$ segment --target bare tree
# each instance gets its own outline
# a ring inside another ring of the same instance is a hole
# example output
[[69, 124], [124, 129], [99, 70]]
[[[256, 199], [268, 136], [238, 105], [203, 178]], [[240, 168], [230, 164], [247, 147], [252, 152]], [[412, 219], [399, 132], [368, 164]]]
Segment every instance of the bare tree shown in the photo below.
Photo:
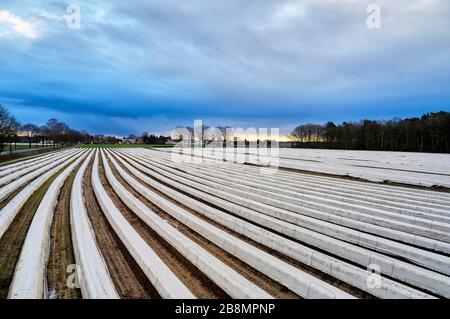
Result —
[[39, 134], [41, 141], [43, 147], [48, 140], [50, 135], [50, 128], [46, 125], [42, 125], [44, 126], [39, 127]]
[[26, 135], [29, 144], [29, 148], [31, 148], [31, 144], [34, 139], [35, 139], [39, 132], [39, 127], [36, 125], [30, 123], [23, 125], [20, 129], [22, 133]]
[[20, 126], [18, 122], [9, 112], [4, 106], [0, 105], [0, 153], [3, 151], [6, 143], [10, 142], [10, 151], [12, 152], [11, 144], [13, 140], [16, 141], [17, 136]]
[[3, 152], [7, 138], [9, 133], [10, 125], [10, 114], [8, 110], [0, 104], [0, 153]]
[[21, 125], [20, 124], [14, 116], [11, 116], [10, 119], [10, 132], [9, 134], [10, 150], [11, 155], [13, 153], [12, 146], [13, 141], [15, 145], [15, 147], [13, 148], [17, 149], [17, 139], [18, 133], [20, 129]]
[[53, 119], [48, 120], [46, 125], [49, 129], [50, 137], [53, 141], [55, 147], [55, 144], [60, 144], [58, 145], [62, 146], [65, 140], [65, 134], [70, 130], [69, 126], [64, 123], [59, 121], [59, 120], [53, 118]]

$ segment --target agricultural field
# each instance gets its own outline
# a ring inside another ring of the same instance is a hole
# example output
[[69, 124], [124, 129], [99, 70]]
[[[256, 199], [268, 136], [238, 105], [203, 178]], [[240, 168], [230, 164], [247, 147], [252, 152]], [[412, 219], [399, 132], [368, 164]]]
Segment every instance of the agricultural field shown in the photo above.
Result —
[[83, 144], [79, 146], [81, 147], [88, 148], [172, 148], [173, 146], [174, 145], [166, 144], [116, 144]]
[[[366, 181], [429, 187], [436, 188], [450, 188], [450, 154], [438, 154], [394, 152], [360, 151], [301, 149], [279, 148], [274, 152], [269, 149], [247, 148], [211, 148], [203, 151], [202, 157], [216, 159], [221, 157], [225, 160], [251, 163], [263, 165], [267, 163], [276, 163], [280, 168], [300, 172], [310, 172], [357, 179], [361, 179]], [[174, 148], [174, 152], [182, 153], [187, 151], [180, 148]], [[165, 150], [171, 152], [173, 150]], [[237, 160], [242, 158], [245, 160]]]
[[[190, 155], [179, 155], [179, 149], [151, 148], [76, 147], [25, 159], [0, 166], [0, 298], [46, 298], [57, 299], [98, 298], [259, 298], [314, 298], [351, 299], [358, 298], [421, 299], [450, 297], [450, 204], [448, 155], [427, 155], [419, 154], [280, 149], [280, 169], [268, 173], [257, 165], [267, 158], [257, 158], [255, 163], [236, 163], [225, 158], [218, 161], [214, 154], [204, 155], [200, 162]], [[243, 149], [250, 154], [255, 150]]]

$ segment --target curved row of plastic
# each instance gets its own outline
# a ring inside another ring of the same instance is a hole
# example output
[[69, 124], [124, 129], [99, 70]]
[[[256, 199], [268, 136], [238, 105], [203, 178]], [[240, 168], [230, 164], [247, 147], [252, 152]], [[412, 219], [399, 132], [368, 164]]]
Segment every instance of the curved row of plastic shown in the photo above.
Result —
[[53, 160], [56, 160], [64, 156], [64, 155], [68, 152], [64, 151], [60, 153], [56, 153], [55, 156], [52, 156], [48, 158], [45, 158], [45, 160], [32, 163], [32, 165], [25, 165], [23, 166], [19, 169], [9, 173], [4, 176], [0, 178], [0, 185], [3, 185], [8, 183], [30, 172], [32, 172], [42, 167], [44, 167], [50, 162]]
[[[341, 209], [339, 203], [334, 206], [317, 204], [311, 201], [308, 203], [301, 199], [301, 194], [298, 194], [299, 200], [289, 197], [258, 189], [254, 184], [252, 187], [235, 182], [231, 183], [224, 180], [215, 178], [214, 181], [210, 181], [211, 177], [207, 177], [206, 174], [200, 174], [201, 177], [197, 177], [195, 172], [190, 171], [189, 173], [179, 173], [195, 182], [220, 189], [230, 194], [248, 198], [258, 202], [260, 206], [265, 204], [278, 209], [276, 213], [280, 214], [287, 213], [284, 218], [295, 219], [298, 214], [330, 222], [347, 227], [355, 228], [353, 224], [358, 223], [358, 229], [362, 227], [369, 232], [378, 235], [385, 235], [384, 232], [388, 231], [400, 231], [410, 235], [422, 236], [425, 240], [429, 239], [450, 242], [450, 229], [448, 224], [436, 222], [432, 221], [428, 223], [431, 227], [435, 226], [441, 229], [449, 229], [449, 231], [441, 230], [436, 230], [403, 222], [394, 221], [389, 219], [379, 217], [372, 215], [362, 214], [357, 211], [357, 207], [345, 210]], [[161, 163], [147, 156], [147, 160], [152, 161], [154, 165], [163, 168]], [[179, 169], [180, 164], [169, 164]], [[168, 167], [168, 171], [175, 172], [176, 170]], [[412, 218], [412, 223], [419, 218]], [[446, 246], [450, 247], [450, 243]]]
[[280, 283], [299, 295], [305, 298], [336, 298], [340, 299], [353, 298], [352, 296], [329, 284], [296, 268], [273, 256], [233, 236], [205, 221], [191, 214], [187, 211], [156, 194], [149, 189], [139, 188], [136, 187], [135, 190], [176, 219], [198, 233], [218, 246], [274, 280]]
[[292, 186], [304, 185], [305, 183], [320, 188], [325, 187], [326, 191], [333, 189], [341, 192], [364, 195], [361, 191], [370, 190], [371, 193], [382, 198], [397, 198], [399, 202], [407, 203], [411, 201], [416, 205], [421, 206], [420, 201], [425, 200], [427, 206], [437, 205], [437, 208], [441, 207], [447, 211], [449, 203], [450, 194], [423, 189], [418, 189], [381, 184], [377, 184], [338, 178], [329, 176], [306, 174], [298, 174], [275, 168], [267, 168], [241, 164], [205, 158], [198, 159], [187, 155], [179, 155], [176, 151], [170, 154], [167, 150], [157, 149], [152, 149], [145, 152], [154, 156], [169, 158], [174, 162], [187, 163], [203, 167], [211, 164], [215, 168], [223, 168], [234, 171], [238, 170], [242, 172], [255, 172], [261, 177], [265, 179], [282, 181], [286, 183], [295, 182], [289, 184]]
[[23, 160], [16, 163], [11, 164], [2, 166], [0, 168], [0, 177], [2, 177], [6, 175], [21, 169], [38, 163], [44, 161], [49, 158], [56, 156], [59, 152], [51, 152], [51, 153], [44, 155], [39, 156], [39, 155], [27, 160]]
[[82, 165], [76, 175], [73, 184], [71, 192], [70, 216], [72, 240], [76, 264], [79, 266], [79, 275], [78, 277], [81, 291], [83, 299], [118, 299], [119, 297], [109, 272], [105, 261], [95, 239], [95, 234], [87, 213], [84, 201], [83, 192], [83, 181], [85, 172], [93, 154], [92, 152]]
[[33, 194], [38, 189], [53, 175], [55, 174], [67, 165], [70, 161], [75, 159], [83, 151], [77, 150], [50, 164], [42, 171], [39, 170], [26, 176], [33, 175], [39, 176], [31, 182], [23, 189], [0, 210], [0, 239], [7, 230], [17, 214], [26, 202]]
[[[127, 206], [159, 235], [176, 249], [203, 273], [225, 291], [229, 295], [233, 298], [251, 298], [256, 299], [271, 298], [270, 295], [226, 265], [197, 244], [181, 233], [151, 210], [124, 188], [116, 178], [112, 172], [104, 153], [103, 152], [102, 157], [106, 177], [116, 193]], [[136, 188], [143, 187], [136, 181], [118, 166], [114, 159], [110, 157], [111, 161], [115, 166], [121, 176]]]
[[45, 273], [47, 261], [47, 249], [50, 244], [50, 230], [52, 223], [55, 208], [58, 201], [58, 196], [62, 187], [69, 176], [85, 157], [88, 153], [84, 151], [62, 172], [56, 178], [52, 183], [41, 201], [36, 211], [29, 229], [24, 243], [22, 247], [20, 256], [16, 266], [14, 277], [9, 289], [9, 298], [14, 299], [39, 299], [47, 296], [47, 288], [45, 284]]
[[10, 182], [4, 186], [0, 188], [0, 201], [4, 200], [7, 197], [18, 189], [44, 173], [53, 167], [59, 164], [64, 162], [67, 158], [71, 157], [75, 153], [80, 151], [74, 150], [70, 150], [65, 152], [62, 157], [58, 157], [57, 159], [51, 160], [46, 161], [46, 165], [43, 166], [15, 180]]
[[[424, 171], [423, 166], [411, 166], [408, 170], [408, 166], [402, 165], [392, 165], [388, 162], [381, 163], [362, 161], [353, 163], [351, 158], [340, 159], [346, 153], [351, 153], [351, 151], [334, 151], [336, 157], [323, 157], [314, 155], [308, 158], [303, 157], [304, 152], [312, 152], [316, 154], [320, 152], [319, 150], [280, 149], [275, 151], [271, 149], [245, 148], [207, 148], [197, 152], [206, 158], [218, 158], [231, 162], [244, 160], [249, 163], [257, 164], [276, 163], [281, 167], [300, 170], [343, 176], [350, 176], [376, 182], [382, 182], [387, 180], [399, 183], [414, 185], [421, 185], [429, 187], [436, 185], [441, 186], [450, 187], [450, 179], [447, 173], [447, 169], [440, 162], [444, 160], [437, 157], [441, 154], [419, 154], [424, 158], [426, 155], [433, 156], [436, 163], [441, 165], [434, 170]], [[377, 152], [382, 156], [389, 158], [391, 154], [384, 152]], [[189, 149], [176, 149], [179, 151], [189, 152]], [[370, 157], [371, 152], [366, 152], [366, 157]], [[290, 156], [285, 152], [296, 152]], [[443, 157], [449, 160], [449, 155]]]
[[[201, 196], [202, 193], [160, 176], [156, 177], [172, 187], [168, 187], [145, 175], [139, 172], [149, 172], [146, 168], [131, 159], [127, 157], [128, 164], [123, 158], [119, 158], [120, 163], [141, 180], [153, 187], [158, 189], [171, 198], [209, 218], [220, 224], [252, 239], [268, 247], [284, 254], [309, 266], [313, 267], [349, 284], [380, 298], [429, 298], [430, 296], [415, 289], [393, 281], [384, 277], [380, 278], [380, 287], [375, 288], [367, 285], [367, 280], [372, 274], [371, 272], [344, 262], [309, 248], [293, 241], [270, 232], [262, 228], [213, 208], [189, 196], [182, 194], [179, 190], [196, 198], [204, 199], [209, 195]], [[218, 207], [223, 207], [224, 202], [214, 202]], [[246, 216], [250, 219], [254, 216]]]
[[185, 298], [190, 299], [195, 297], [189, 290], [164, 263], [128, 222], [112, 201], [101, 183], [99, 176], [98, 167], [99, 160], [97, 150], [92, 171], [92, 184], [98, 202], [111, 226], [142, 270], [146, 275], [154, 287], [163, 298], [176, 299], [181, 299]]
[[[252, 196], [246, 193], [240, 196], [234, 195], [229, 188], [225, 191], [221, 190], [219, 185], [214, 187], [203, 185], [202, 181], [198, 179], [192, 180], [189, 175], [160, 165], [152, 161], [145, 157], [141, 157], [144, 162], [152, 167], [153, 170], [169, 178], [181, 181], [186, 185], [193, 187], [208, 194], [219, 197], [225, 200], [263, 214], [310, 230], [316, 232], [353, 243], [383, 253], [387, 253], [408, 259], [418, 264], [443, 273], [450, 274], [450, 261], [447, 257], [421, 249], [369, 234], [359, 231], [375, 227], [380, 233], [391, 235], [386, 237], [394, 238], [398, 237], [406, 241], [409, 239], [413, 244], [438, 251], [443, 250], [447, 250], [450, 246], [448, 243], [421, 237], [398, 231], [350, 220], [353, 229], [340, 226], [338, 224], [328, 222], [334, 220], [332, 215], [328, 220], [319, 220], [313, 217], [300, 215], [286, 210], [263, 204], [247, 198]], [[313, 214], [319, 215], [323, 213], [316, 211], [312, 211]], [[238, 184], [235, 189], [239, 188]]]
[[[235, 201], [235, 196], [225, 193], [219, 196], [216, 190], [203, 188], [197, 183], [187, 182], [178, 175], [173, 174], [170, 179], [164, 179], [165, 184], [176, 181], [181, 183], [171, 184], [179, 188], [182, 183], [190, 186], [190, 193], [194, 189], [198, 189], [195, 195], [206, 201], [212, 202], [216, 206], [223, 207], [235, 214], [274, 230], [287, 235], [334, 254], [350, 260], [364, 266], [368, 266], [372, 263], [380, 264], [382, 273], [400, 280], [445, 296], [450, 294], [449, 289], [450, 285], [449, 278], [438, 273], [389, 257], [374, 253], [368, 250], [321, 234], [271, 217], [265, 216], [247, 208], [230, 203]], [[424, 250], [365, 234], [360, 233], [353, 236], [359, 241], [366, 240], [372, 247], [377, 248], [379, 242], [384, 242], [385, 248], [378, 251], [391, 255], [395, 249], [400, 257], [405, 258], [405, 252], [409, 252], [410, 258], [417, 259], [417, 264], [430, 263], [429, 257], [433, 257], [434, 261], [430, 264], [435, 268], [448, 272], [448, 257], [431, 253]], [[152, 165], [152, 171], [144, 170], [150, 175], [162, 180], [163, 171]], [[140, 160], [141, 164], [149, 166], [148, 162]], [[338, 226], [329, 223], [328, 227]], [[124, 152], [129, 157], [130, 151]], [[161, 174], [155, 174], [156, 170]], [[141, 170], [146, 169], [141, 166]]]

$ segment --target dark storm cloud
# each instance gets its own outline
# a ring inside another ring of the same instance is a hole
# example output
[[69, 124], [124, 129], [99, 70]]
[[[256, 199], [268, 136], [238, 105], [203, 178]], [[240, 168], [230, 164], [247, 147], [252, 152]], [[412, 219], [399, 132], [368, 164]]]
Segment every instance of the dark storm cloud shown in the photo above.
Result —
[[[444, 0], [378, 1], [382, 9], [382, 28], [377, 30], [366, 28], [367, 6], [372, 2], [355, 0], [253, 1], [224, 0], [214, 1], [147, 1], [74, 1], [81, 6], [82, 29], [76, 30], [67, 28], [64, 18], [66, 6], [59, 1], [11, 1], [0, 4], [0, 12], [8, 12], [0, 22], [0, 102], [15, 99], [21, 102], [3, 102], [13, 108], [32, 110], [39, 107], [42, 112], [106, 118], [122, 119], [130, 125], [134, 122], [139, 129], [153, 118], [165, 118], [187, 123], [194, 118], [221, 119], [225, 124], [238, 122], [253, 125], [272, 123], [286, 128], [299, 122], [356, 119], [366, 116], [381, 118], [394, 116], [413, 115], [423, 112], [449, 108], [450, 64], [450, 3]], [[11, 14], [22, 24], [16, 30], [11, 24]], [[166, 125], [157, 123], [162, 130]]]

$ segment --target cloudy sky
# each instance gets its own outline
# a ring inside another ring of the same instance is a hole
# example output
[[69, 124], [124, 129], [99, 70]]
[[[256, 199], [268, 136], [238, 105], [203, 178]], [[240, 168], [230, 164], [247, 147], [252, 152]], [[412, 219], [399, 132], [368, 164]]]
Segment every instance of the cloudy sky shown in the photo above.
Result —
[[[85, 129], [93, 133], [118, 134], [140, 133], [144, 130], [157, 133], [167, 133], [176, 125], [193, 125], [193, 119], [202, 119], [206, 124], [246, 127], [278, 127], [286, 133], [299, 123], [400, 117], [420, 115], [425, 112], [450, 109], [450, 1], [446, 0], [217, 0], [145, 0], [125, 1], [77, 0], [70, 2], [50, 0], [0, 0], [0, 103], [8, 107], [22, 123], [31, 122], [42, 124], [50, 117], [56, 117], [79, 129]], [[372, 3], [380, 4], [381, 11], [381, 29], [367, 27], [367, 8]], [[80, 6], [81, 28], [73, 28], [67, 8], [71, 2]]]

